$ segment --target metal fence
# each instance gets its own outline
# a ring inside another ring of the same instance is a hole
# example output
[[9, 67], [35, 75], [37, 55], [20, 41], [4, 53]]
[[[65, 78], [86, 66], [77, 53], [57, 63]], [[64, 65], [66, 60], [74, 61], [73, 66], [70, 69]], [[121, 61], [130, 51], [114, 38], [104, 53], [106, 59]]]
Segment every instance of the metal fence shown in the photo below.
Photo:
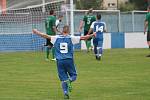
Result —
[[[101, 13], [103, 22], [106, 22], [107, 30], [109, 32], [143, 32], [144, 28], [144, 24], [145, 16], [147, 12], [145, 11], [139, 11], [125, 12], [121, 12], [118, 10], [94, 10], [93, 16], [94, 15], [96, 15], [96, 13]], [[42, 12], [38, 13], [24, 12], [19, 12], [17, 15], [17, 11], [16, 13], [10, 13], [5, 16], [0, 15], [0, 29], [1, 27], [0, 34], [5, 34], [5, 32], [8, 33], [21, 33], [23, 29], [24, 31], [29, 30], [31, 31], [32, 27], [35, 26], [37, 26], [33, 28], [38, 28], [42, 31], [45, 32], [44, 21], [47, 14], [48, 13], [44, 14]], [[61, 27], [66, 24], [70, 25], [71, 21], [73, 21], [74, 25], [74, 31], [77, 32], [79, 27], [80, 21], [83, 20], [86, 10], [74, 10], [74, 20], [70, 20], [70, 11], [67, 11], [65, 15], [64, 13], [64, 19], [62, 22]], [[22, 21], [18, 23], [18, 20], [20, 20]], [[27, 24], [31, 23], [30, 24], [30, 25]]]
[[[145, 11], [137, 11], [125, 12], [121, 12], [118, 10], [94, 10], [93, 13], [93, 15], [96, 15], [96, 13], [101, 13], [102, 17], [102, 20], [106, 22], [107, 30], [109, 32], [143, 32], [144, 28], [144, 23], [145, 17], [147, 12]], [[80, 20], [82, 20], [84, 15], [87, 10], [74, 10], [74, 28], [75, 32], [77, 31], [79, 26]], [[68, 14], [67, 18], [69, 21], [66, 22], [70, 22], [70, 18], [69, 12], [68, 10]]]

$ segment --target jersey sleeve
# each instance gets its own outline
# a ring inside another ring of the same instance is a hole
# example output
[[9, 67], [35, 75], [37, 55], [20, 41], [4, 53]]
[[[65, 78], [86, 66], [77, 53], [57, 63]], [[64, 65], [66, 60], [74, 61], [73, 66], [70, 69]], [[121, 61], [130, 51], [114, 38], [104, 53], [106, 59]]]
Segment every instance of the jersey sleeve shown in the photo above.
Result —
[[89, 27], [93, 29], [94, 27], [94, 23], [96, 22], [92, 22], [91, 26]]
[[94, 15], [93, 18], [93, 22], [96, 21], [96, 17]]
[[72, 43], [75, 44], [80, 43], [80, 36], [71, 36]]
[[88, 17], [84, 16], [83, 21], [86, 21], [86, 18]]
[[148, 21], [149, 15], [150, 14], [146, 14], [146, 18], [145, 21]]
[[106, 24], [107, 23], [103, 22], [104, 26], [104, 30], [107, 30]]
[[55, 43], [58, 36], [51, 36], [51, 43], [54, 44]]
[[55, 24], [57, 28], [59, 24], [59, 20], [58, 21], [57, 19]]

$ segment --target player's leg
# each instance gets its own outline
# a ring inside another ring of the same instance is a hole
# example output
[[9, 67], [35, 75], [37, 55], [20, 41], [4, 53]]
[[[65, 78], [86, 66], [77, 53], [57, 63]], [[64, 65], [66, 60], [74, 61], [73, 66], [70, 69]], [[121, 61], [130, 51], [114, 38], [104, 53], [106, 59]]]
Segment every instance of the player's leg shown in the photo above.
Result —
[[[87, 40], [85, 40], [86, 48], [87, 48], [87, 52], [89, 52], [90, 42]], [[84, 30], [84, 35], [85, 37], [88, 33], [88, 31]]]
[[[92, 49], [92, 47], [91, 42], [92, 38], [89, 38], [87, 41], [87, 47], [89, 52], [90, 48]], [[94, 33], [89, 33], [92, 34]]]
[[99, 40], [101, 41], [98, 41], [97, 52], [98, 61], [99, 60], [101, 60], [102, 55], [103, 51], [103, 47], [102, 49], [103, 44], [103, 40]]
[[66, 99], [69, 99], [69, 95], [68, 86], [68, 82], [67, 84], [68, 80], [68, 77], [69, 79], [68, 74], [64, 66], [65, 62], [64, 60], [59, 60], [58, 62], [57, 60], [57, 65], [58, 75], [61, 82], [64, 95], [65, 100]]
[[52, 53], [52, 60], [55, 61], [56, 60], [55, 55], [55, 48], [53, 46], [51, 51]]
[[87, 51], [89, 52], [91, 45], [91, 39], [87, 39], [89, 40], [86, 40]]
[[76, 67], [75, 67], [73, 59], [68, 59], [66, 65], [65, 66], [67, 70], [69, 76], [68, 85], [68, 89], [71, 93], [72, 90], [72, 86], [71, 83], [75, 81], [77, 77], [77, 74]]
[[148, 44], [150, 50], [150, 41], [148, 41]]
[[50, 40], [48, 39], [46, 39], [46, 60], [49, 60], [49, 56], [51, 47], [50, 44]]
[[148, 31], [147, 34], [147, 43], [149, 47], [150, 50], [150, 31]]
[[69, 80], [72, 82], [76, 80], [77, 76], [76, 66], [75, 65], [73, 59], [71, 59], [68, 61], [69, 67], [67, 67], [67, 69], [69, 76]]
[[94, 49], [94, 53], [97, 60], [97, 50], [98, 42], [96, 38], [94, 38], [93, 41]]
[[[147, 34], [147, 43], [149, 47], [149, 51], [150, 49], [150, 31], [148, 31]], [[150, 57], [150, 53], [149, 55], [146, 56], [149, 57]]]

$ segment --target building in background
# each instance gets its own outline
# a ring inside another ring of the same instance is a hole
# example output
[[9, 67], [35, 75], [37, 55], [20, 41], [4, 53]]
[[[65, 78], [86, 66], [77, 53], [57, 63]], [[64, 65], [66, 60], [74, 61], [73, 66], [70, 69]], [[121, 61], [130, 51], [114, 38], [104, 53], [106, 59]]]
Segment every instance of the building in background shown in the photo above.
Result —
[[121, 3], [126, 3], [130, 0], [103, 0], [103, 5], [104, 9], [115, 10], [118, 8]]

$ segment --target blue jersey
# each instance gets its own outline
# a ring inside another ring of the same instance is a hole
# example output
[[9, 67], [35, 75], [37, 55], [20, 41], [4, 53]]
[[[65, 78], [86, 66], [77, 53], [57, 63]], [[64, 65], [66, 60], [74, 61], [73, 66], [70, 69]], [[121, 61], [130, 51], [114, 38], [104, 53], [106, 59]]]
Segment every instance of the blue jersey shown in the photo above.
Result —
[[96, 33], [96, 37], [94, 37], [98, 39], [96, 40], [103, 40], [103, 33], [105, 29], [106, 31], [106, 24], [103, 22], [99, 20], [94, 22], [93, 22], [90, 28], [92, 28], [94, 33], [95, 31]]
[[51, 41], [54, 45], [55, 51], [55, 55], [57, 60], [69, 59], [73, 59], [73, 45], [80, 42], [80, 37], [67, 35], [68, 36], [61, 35], [59, 36], [51, 36]]

